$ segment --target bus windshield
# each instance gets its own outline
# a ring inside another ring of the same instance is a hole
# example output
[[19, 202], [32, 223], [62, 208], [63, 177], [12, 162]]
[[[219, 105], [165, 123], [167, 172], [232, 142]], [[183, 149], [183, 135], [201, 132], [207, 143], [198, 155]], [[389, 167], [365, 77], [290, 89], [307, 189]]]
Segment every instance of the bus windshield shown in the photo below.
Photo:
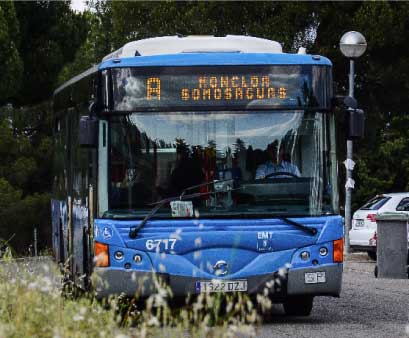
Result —
[[[194, 210], [193, 214], [202, 217], [232, 217], [236, 215], [248, 217], [322, 215], [336, 212], [336, 195], [333, 188], [336, 184], [334, 174], [335, 160], [330, 158], [331, 148], [329, 133], [331, 114], [322, 112], [299, 111], [194, 112], [156, 113], [136, 113], [110, 117], [109, 181], [109, 210], [105, 215], [125, 215], [124, 217], [143, 217], [154, 207], [154, 203], [169, 197], [180, 195], [186, 188], [197, 186], [188, 192], [204, 194], [184, 203]], [[154, 217], [171, 217], [176, 215], [168, 203]]]

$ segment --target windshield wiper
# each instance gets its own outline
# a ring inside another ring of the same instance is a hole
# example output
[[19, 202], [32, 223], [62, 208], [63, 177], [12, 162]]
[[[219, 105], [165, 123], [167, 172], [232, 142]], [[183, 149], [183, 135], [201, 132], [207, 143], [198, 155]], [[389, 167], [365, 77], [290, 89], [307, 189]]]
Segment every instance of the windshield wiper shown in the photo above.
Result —
[[313, 236], [317, 234], [317, 229], [313, 227], [308, 227], [302, 224], [289, 219], [284, 217], [279, 217], [279, 219], [287, 223], [288, 224], [295, 226], [307, 232], [308, 232], [313, 235]]
[[[228, 189], [221, 191], [215, 191], [200, 193], [196, 193], [185, 195], [185, 190], [181, 195], [167, 198], [157, 202], [151, 204], [155, 206], [145, 217], [138, 226], [132, 226], [129, 233], [129, 237], [133, 239], [137, 236], [138, 232], [142, 229], [149, 219], [156, 214], [157, 211], [167, 203], [174, 201], [183, 200], [194, 199], [203, 196], [222, 193], [227, 193], [233, 191], [241, 189], [239, 188], [237, 189]], [[205, 184], [202, 185], [205, 186]], [[189, 188], [192, 189], [192, 187]], [[222, 181], [217, 181], [220, 182]]]

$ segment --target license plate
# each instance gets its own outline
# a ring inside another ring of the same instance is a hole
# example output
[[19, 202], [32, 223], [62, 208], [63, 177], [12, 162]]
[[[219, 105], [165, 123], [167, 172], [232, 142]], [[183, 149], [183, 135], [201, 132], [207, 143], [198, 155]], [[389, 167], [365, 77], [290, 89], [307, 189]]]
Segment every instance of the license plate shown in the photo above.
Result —
[[196, 281], [196, 293], [207, 293], [228, 292], [242, 292], [247, 291], [247, 280], [236, 280], [232, 281], [224, 280], [213, 280], [209, 281]]
[[326, 276], [325, 272], [307, 272], [309, 273], [305, 273], [305, 283], [308, 284], [312, 284], [325, 283], [326, 281]]
[[364, 227], [364, 220], [356, 220], [355, 223], [355, 227]]

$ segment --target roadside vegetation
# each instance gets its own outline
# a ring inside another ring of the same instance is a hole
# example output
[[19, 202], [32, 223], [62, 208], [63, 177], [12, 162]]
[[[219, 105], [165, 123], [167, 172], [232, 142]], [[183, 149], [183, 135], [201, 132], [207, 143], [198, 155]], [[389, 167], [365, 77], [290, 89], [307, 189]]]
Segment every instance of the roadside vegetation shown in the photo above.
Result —
[[0, 266], [0, 337], [11, 338], [31, 337], [48, 338], [113, 337], [117, 338], [156, 337], [235, 337], [242, 336], [249, 337], [256, 336], [256, 325], [261, 319], [261, 314], [271, 308], [271, 303], [267, 297], [258, 296], [258, 307], [244, 294], [202, 294], [195, 298], [186, 299], [182, 304], [173, 302], [169, 291], [158, 283], [158, 292], [143, 301], [136, 299], [126, 299], [118, 297], [103, 301], [98, 301], [90, 294], [73, 295], [66, 290], [62, 291], [60, 274], [56, 266], [48, 261], [35, 261], [18, 263], [6, 257], [11, 257], [8, 253]]
[[116, 337], [121, 331], [117, 323], [114, 311], [105, 309], [100, 305], [85, 298], [73, 300], [63, 298], [60, 292], [52, 280], [48, 277], [34, 277], [28, 273], [24, 273], [15, 278], [4, 279], [1, 275], [0, 290], [0, 336], [13, 338], [28, 337], [60, 338], [67, 337]]

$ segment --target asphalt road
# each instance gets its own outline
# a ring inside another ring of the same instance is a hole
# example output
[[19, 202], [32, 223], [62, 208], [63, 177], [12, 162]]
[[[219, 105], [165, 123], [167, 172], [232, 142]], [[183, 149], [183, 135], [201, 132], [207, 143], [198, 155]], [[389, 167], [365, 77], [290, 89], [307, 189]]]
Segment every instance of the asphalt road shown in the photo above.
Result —
[[311, 337], [315, 338], [324, 337], [363, 337], [367, 338], [384, 337], [390, 338], [397, 337], [409, 337], [409, 279], [403, 280], [381, 279], [375, 278], [373, 272], [375, 264], [367, 259], [365, 254], [355, 254], [344, 264], [343, 286], [341, 298], [315, 297], [314, 306], [311, 316], [305, 318], [299, 317], [285, 317], [281, 306], [276, 304], [272, 310], [272, 316], [270, 322], [262, 324], [257, 330], [257, 337]]

